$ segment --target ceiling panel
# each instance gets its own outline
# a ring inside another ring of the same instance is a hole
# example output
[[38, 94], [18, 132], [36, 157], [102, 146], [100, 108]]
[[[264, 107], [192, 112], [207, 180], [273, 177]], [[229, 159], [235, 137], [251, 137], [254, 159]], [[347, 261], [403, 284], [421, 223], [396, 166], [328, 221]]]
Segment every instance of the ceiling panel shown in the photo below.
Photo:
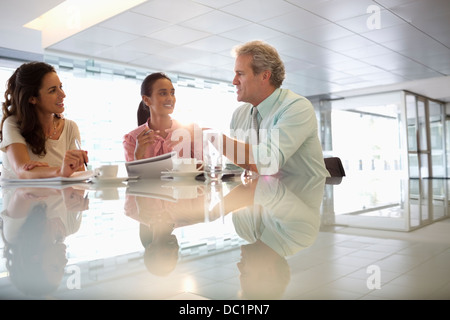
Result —
[[[370, 15], [364, 12], [360, 15], [349, 18], [344, 19], [335, 21], [335, 23], [343, 27], [352, 32], [359, 34], [367, 32], [371, 30], [367, 26], [367, 20]], [[397, 25], [405, 23], [403, 19], [395, 14], [387, 10], [380, 8], [380, 27], [383, 29]]]
[[156, 18], [151, 17], [141, 13], [129, 12], [125, 12], [107, 20], [101, 23], [100, 22], [100, 26], [114, 30], [115, 30], [141, 36], [149, 36], [153, 33], [171, 25], [170, 23]]
[[243, 0], [222, 8], [223, 11], [250, 21], [255, 22], [259, 22], [277, 17], [295, 11], [296, 7], [285, 1], [281, 0], [273, 0], [269, 1], [265, 0]]
[[240, 43], [220, 36], [211, 36], [188, 44], [187, 43], [186, 47], [196, 49], [204, 52], [211, 53], [218, 53], [225, 50], [229, 50], [233, 47]]
[[148, 56], [148, 53], [138, 52], [140, 51], [130, 50], [125, 48], [115, 47], [108, 47], [110, 48], [105, 48], [101, 51], [101, 55], [102, 59], [105, 59], [111, 61], [115, 61], [128, 64], [128, 63], [132, 63], [137, 60]]
[[192, 19], [180, 23], [180, 25], [192, 28], [193, 29], [200, 30], [214, 34], [218, 34], [229, 31], [242, 26], [251, 24], [246, 20], [221, 11], [213, 11], [208, 13]]
[[144, 53], [149, 54], [155, 54], [173, 48], [174, 46], [166, 42], [161, 41], [146, 37], [141, 37], [123, 44], [117, 47], [126, 50], [135, 51]]
[[168, 43], [180, 46], [209, 36], [211, 34], [209, 33], [192, 29], [186, 27], [182, 27], [177, 25], [173, 25], [156, 32], [152, 33], [151, 37], [158, 40], [168, 42]]
[[335, 40], [345, 37], [354, 35], [353, 32], [343, 27], [333, 23], [323, 24], [310, 28], [305, 29], [300, 31], [296, 33], [297, 37], [309, 42], [314, 42], [320, 44], [324, 42]]
[[[305, 95], [330, 94], [345, 94], [351, 90], [355, 90], [400, 83], [399, 87], [407, 89], [412, 82], [433, 78], [449, 79], [450, 65], [450, 1], [446, 0], [211, 0], [151, 0], [87, 29], [44, 50], [50, 53], [56, 52], [121, 63], [141, 68], [193, 75], [230, 82], [233, 77], [234, 60], [230, 53], [234, 45], [255, 39], [262, 39], [275, 46], [285, 62], [287, 74], [285, 86]], [[61, 1], [55, 0], [41, 0], [38, 7], [33, 0], [20, 0], [3, 4], [0, 13], [0, 28], [9, 35], [0, 39], [0, 46], [14, 38], [14, 30], [17, 30], [17, 47], [23, 48], [20, 35], [24, 34], [23, 24], [38, 16]], [[379, 9], [379, 29], [370, 28], [366, 23], [374, 13], [369, 7]], [[450, 101], [450, 90], [439, 97]]]
[[192, 1], [178, 0], [159, 0], [155, 1], [149, 1], [129, 10], [136, 13], [142, 14], [175, 24], [187, 20], [194, 18], [208, 12], [212, 11], [213, 9], [201, 4]]
[[384, 1], [387, 8], [400, 17], [406, 21], [411, 22], [414, 26], [419, 21], [428, 20], [444, 15], [448, 12], [448, 7], [449, 5], [448, 0], [425, 0], [427, 1], [419, 0], [410, 1], [394, 6], [389, 3], [389, 1]]
[[114, 46], [118, 46], [129, 41], [137, 39], [140, 37], [139, 35], [113, 30], [106, 28], [94, 26], [88, 30], [83, 31], [73, 37], [73, 39], [78, 39], [83, 41], [101, 44], [114, 47]]
[[340, 20], [346, 19], [362, 15], [366, 13], [369, 6], [376, 4], [374, 1], [368, 0], [320, 0], [316, 1], [306, 0], [287, 0], [291, 3], [312, 13], [316, 14], [316, 15], [333, 22]]
[[219, 9], [227, 6], [234, 3], [241, 1], [242, 0], [219, 0], [221, 1], [213, 0], [194, 0], [193, 2], [205, 5], [212, 8]]
[[112, 47], [103, 44], [92, 42], [86, 41], [76, 38], [71, 38], [73, 39], [68, 39], [52, 46], [53, 50], [82, 56], [89, 57], [100, 57], [102, 50], [106, 50]]
[[276, 30], [257, 24], [250, 24], [219, 34], [222, 36], [242, 43], [256, 39], [259, 39], [267, 41], [278, 37], [282, 37], [284, 34]]
[[329, 23], [328, 21], [314, 14], [304, 10], [300, 9], [295, 9], [289, 13], [269, 19], [262, 21], [261, 23], [266, 26], [274, 29], [291, 35], [297, 37], [298, 32], [314, 27]]
[[365, 58], [371, 58], [375, 57], [379, 55], [383, 55], [391, 52], [393, 51], [384, 45], [383, 45], [375, 43], [362, 47], [354, 48], [346, 50], [342, 50], [340, 53], [357, 61], [360, 59]]

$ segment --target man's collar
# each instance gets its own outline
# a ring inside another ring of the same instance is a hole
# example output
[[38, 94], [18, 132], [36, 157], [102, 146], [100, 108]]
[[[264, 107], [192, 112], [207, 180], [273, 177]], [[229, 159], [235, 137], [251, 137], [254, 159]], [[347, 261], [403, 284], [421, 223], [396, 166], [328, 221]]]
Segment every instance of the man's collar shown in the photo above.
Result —
[[260, 114], [262, 118], [266, 118], [265, 117], [269, 112], [272, 108], [274, 104], [278, 99], [281, 92], [281, 88], [276, 88], [272, 93], [271, 95], [270, 95], [257, 106], [259, 114]]

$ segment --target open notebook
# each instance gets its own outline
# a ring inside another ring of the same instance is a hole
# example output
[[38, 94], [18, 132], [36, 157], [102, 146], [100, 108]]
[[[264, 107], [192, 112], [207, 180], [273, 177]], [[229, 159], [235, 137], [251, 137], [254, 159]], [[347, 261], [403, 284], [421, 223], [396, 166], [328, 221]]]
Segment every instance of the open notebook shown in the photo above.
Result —
[[0, 180], [2, 184], [28, 184], [26, 185], [35, 184], [53, 184], [72, 183], [85, 182], [92, 178], [96, 174], [91, 169], [87, 171], [79, 171], [74, 173], [69, 177], [55, 177], [51, 178], [29, 179], [6, 179], [2, 178]]

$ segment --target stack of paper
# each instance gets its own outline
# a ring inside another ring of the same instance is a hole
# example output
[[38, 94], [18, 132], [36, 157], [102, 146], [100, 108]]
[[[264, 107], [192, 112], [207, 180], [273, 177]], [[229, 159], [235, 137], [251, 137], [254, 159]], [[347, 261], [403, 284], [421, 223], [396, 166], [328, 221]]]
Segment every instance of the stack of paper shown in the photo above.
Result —
[[169, 153], [154, 157], [140, 160], [125, 162], [126, 169], [129, 177], [137, 177], [140, 179], [151, 179], [160, 178], [162, 171], [172, 170], [173, 166], [172, 161], [172, 157], [176, 157], [176, 152]]
[[93, 177], [94, 177], [95, 173], [91, 170], [86, 171], [79, 171], [74, 173], [69, 177], [55, 177], [51, 178], [29, 179], [7, 179], [3, 178], [0, 180], [2, 184], [37, 184], [35, 185], [44, 184], [54, 184], [71, 183], [75, 183], [86, 182]]

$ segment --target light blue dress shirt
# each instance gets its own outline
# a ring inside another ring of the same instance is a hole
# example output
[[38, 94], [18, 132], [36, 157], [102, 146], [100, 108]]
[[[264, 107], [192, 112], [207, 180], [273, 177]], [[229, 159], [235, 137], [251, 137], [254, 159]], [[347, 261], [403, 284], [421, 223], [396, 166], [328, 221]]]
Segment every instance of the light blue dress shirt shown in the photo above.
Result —
[[[288, 89], [277, 88], [270, 96], [257, 106], [259, 123], [259, 143], [252, 146], [253, 154], [260, 175], [289, 174], [329, 177], [329, 173], [325, 166], [321, 144], [318, 135], [318, 124], [314, 108], [310, 101]], [[239, 140], [247, 142], [250, 135], [252, 105], [247, 103], [237, 108], [233, 114], [230, 125], [230, 135]]]

